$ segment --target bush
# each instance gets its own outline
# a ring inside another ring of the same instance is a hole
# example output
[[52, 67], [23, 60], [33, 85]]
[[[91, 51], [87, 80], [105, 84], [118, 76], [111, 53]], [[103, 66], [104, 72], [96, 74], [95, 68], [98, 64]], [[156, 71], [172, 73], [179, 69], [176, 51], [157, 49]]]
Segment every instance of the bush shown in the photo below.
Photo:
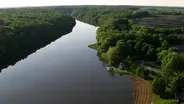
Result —
[[177, 104], [179, 103], [175, 100], [166, 100], [165, 99], [164, 104]]
[[184, 74], [181, 74], [177, 75], [177, 77], [173, 78], [172, 77], [171, 85], [170, 83], [171, 87], [171, 92], [174, 94], [176, 94], [176, 96], [180, 96], [181, 94], [184, 90], [183, 91], [184, 85]]
[[148, 77], [149, 75], [149, 70], [145, 70], [143, 73], [144, 77]]
[[165, 93], [166, 87], [167, 86], [166, 81], [162, 78], [155, 78], [152, 84], [152, 88], [153, 92], [157, 94], [162, 95]]
[[155, 76], [158, 74], [153, 71], [151, 71], [151, 74]]
[[118, 74], [121, 76], [126, 74], [127, 72], [125, 70], [117, 69], [116, 72]]
[[131, 61], [133, 59], [128, 55], [126, 58], [127, 61]]
[[141, 76], [143, 76], [144, 70], [144, 68], [142, 67], [138, 67], [136, 70], [136, 75]]

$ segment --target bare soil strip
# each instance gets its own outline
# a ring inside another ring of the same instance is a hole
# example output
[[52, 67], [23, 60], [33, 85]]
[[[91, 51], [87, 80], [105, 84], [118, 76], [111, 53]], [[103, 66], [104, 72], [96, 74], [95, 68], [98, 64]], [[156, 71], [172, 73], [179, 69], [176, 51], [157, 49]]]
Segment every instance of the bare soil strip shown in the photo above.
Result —
[[139, 77], [135, 76], [130, 76], [130, 78], [132, 81], [134, 85], [134, 92], [133, 96], [134, 96], [133, 100], [133, 104], [152, 104], [153, 102], [153, 97], [154, 95], [152, 91], [152, 88], [151, 84], [147, 81]]

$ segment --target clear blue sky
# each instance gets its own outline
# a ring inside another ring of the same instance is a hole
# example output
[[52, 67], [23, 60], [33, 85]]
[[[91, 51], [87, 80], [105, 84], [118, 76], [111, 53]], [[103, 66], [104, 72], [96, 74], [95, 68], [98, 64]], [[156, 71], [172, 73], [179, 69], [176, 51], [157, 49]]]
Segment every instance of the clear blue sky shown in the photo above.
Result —
[[40, 6], [57, 5], [146, 5], [163, 6], [184, 6], [184, 0], [0, 0], [0, 7], [14, 7], [31, 6]]

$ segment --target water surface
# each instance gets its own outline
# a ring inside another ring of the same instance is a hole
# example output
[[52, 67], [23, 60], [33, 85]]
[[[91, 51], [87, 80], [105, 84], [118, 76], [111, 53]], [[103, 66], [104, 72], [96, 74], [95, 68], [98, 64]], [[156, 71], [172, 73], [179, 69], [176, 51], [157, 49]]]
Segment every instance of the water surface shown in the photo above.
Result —
[[88, 45], [96, 42], [96, 33], [97, 27], [92, 26], [78, 21], [72, 32], [60, 38], [43, 48], [28, 56], [27, 58], [20, 61], [16, 64], [5, 69], [0, 74], [0, 104], [132, 104], [133, 94], [133, 86], [131, 80], [126, 76], [117, 76], [111, 77], [108, 72], [105, 68], [101, 63], [96, 55], [97, 51], [88, 48]]

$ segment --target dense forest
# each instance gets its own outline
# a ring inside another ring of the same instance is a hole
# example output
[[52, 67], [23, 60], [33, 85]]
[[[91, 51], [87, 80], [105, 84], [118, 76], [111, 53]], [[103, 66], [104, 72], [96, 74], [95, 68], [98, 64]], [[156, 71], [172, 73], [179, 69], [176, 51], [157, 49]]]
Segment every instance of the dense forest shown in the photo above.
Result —
[[20, 8], [18, 9], [1, 9], [0, 12], [0, 69], [5, 68], [10, 65], [14, 64], [21, 59], [25, 58], [26, 57], [30, 54], [34, 52], [38, 49], [46, 45], [55, 40], [63, 35], [68, 33], [72, 31], [72, 30], [75, 25], [75, 19], [71, 16], [64, 13], [58, 12], [51, 10], [42, 9], [34, 8]]
[[[63, 11], [70, 14], [79, 20], [96, 26], [100, 26], [97, 31], [97, 37], [96, 35], [98, 54], [100, 59], [106, 62], [110, 65], [117, 67], [121, 63], [129, 63], [127, 70], [131, 71], [136, 74], [151, 82], [153, 86], [153, 92], [158, 95], [163, 99], [166, 99], [164, 103], [171, 104], [177, 103], [176, 102], [175, 98], [179, 99], [183, 91], [184, 93], [184, 65], [183, 67], [184, 59], [184, 54], [176, 45], [183, 45], [184, 41], [184, 15], [184, 8], [178, 8], [156, 7], [147, 7], [125, 6], [78, 6], [74, 7], [58, 7], [54, 9]], [[144, 64], [146, 63], [151, 63], [150, 66], [152, 70], [145, 69]], [[156, 69], [152, 63], [156, 64], [157, 68]], [[135, 64], [137, 66], [132, 68]]]

